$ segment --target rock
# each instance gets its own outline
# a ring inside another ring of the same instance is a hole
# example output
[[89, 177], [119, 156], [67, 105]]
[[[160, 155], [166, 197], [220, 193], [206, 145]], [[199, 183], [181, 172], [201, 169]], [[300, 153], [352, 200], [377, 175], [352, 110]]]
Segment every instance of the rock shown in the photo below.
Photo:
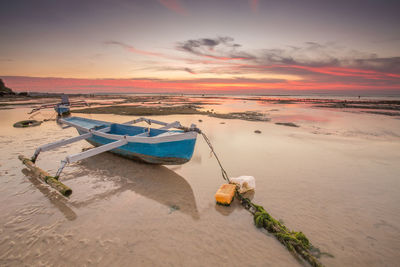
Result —
[[250, 111], [245, 111], [247, 112], [236, 112], [224, 114], [216, 113], [214, 113], [208, 116], [210, 116], [215, 117], [223, 119], [238, 119], [250, 121], [269, 121], [270, 119], [271, 118], [266, 118], [264, 114], [262, 113]]
[[254, 133], [260, 134], [262, 132], [259, 130], [255, 130]]
[[2, 79], [0, 79], [0, 95], [15, 95], [15, 93], [10, 88], [6, 87]]
[[339, 102], [341, 103], [337, 103], [335, 107], [340, 108], [345, 108], [347, 104], [344, 102]]
[[292, 127], [300, 127], [300, 126], [295, 124], [291, 122], [277, 122], [274, 124], [281, 125]]
[[202, 122], [202, 120], [200, 119], [197, 121]]

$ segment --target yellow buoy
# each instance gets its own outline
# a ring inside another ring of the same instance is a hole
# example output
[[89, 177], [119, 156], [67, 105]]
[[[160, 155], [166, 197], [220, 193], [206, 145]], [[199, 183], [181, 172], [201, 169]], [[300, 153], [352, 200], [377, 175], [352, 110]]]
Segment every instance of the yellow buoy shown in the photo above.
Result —
[[226, 205], [230, 205], [232, 201], [235, 194], [236, 186], [237, 185], [231, 184], [223, 184], [218, 190], [215, 195], [216, 202], [219, 204]]

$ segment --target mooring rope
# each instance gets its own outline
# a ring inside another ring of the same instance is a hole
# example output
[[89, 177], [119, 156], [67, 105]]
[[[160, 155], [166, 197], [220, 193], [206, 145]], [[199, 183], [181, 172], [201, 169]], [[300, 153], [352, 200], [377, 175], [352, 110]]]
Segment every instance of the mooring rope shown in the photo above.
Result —
[[225, 170], [222, 165], [210, 141], [204, 132], [201, 132], [202, 135], [207, 144], [211, 150], [211, 151], [215, 157], [220, 167], [223, 179], [227, 181], [229, 183], [230, 181], [226, 171]]
[[54, 111], [50, 118], [47, 120], [52, 120], [57, 114], [58, 113]]
[[[289, 230], [284, 224], [277, 220], [272, 217], [263, 207], [255, 204], [248, 198], [246, 198], [236, 190], [236, 195], [241, 203], [245, 209], [249, 211], [253, 215], [254, 223], [257, 228], [263, 228], [276, 237], [280, 243], [282, 243], [297, 260], [301, 260], [301, 258], [307, 262], [314, 267], [321, 267], [324, 265], [316, 258], [323, 254], [325, 255], [332, 256], [328, 253], [321, 253], [319, 249], [313, 246], [309, 240], [301, 231], [299, 232]], [[312, 255], [316, 253], [316, 256]]]
[[[43, 122], [54, 120], [55, 115], [57, 115], [57, 112], [54, 111], [48, 119], [46, 118], [45, 118], [42, 120], [40, 121]], [[33, 113], [30, 117], [29, 115], [29, 119], [31, 119], [35, 117], [40, 114], [42, 113], [40, 111], [36, 113]]]
[[[245, 198], [238, 190], [236, 187], [236, 195], [243, 207], [250, 212], [253, 216], [256, 227], [265, 229], [276, 237], [280, 243], [286, 246], [291, 253], [297, 260], [301, 260], [301, 258], [314, 267], [321, 267], [323, 266], [314, 255], [313, 256], [311, 250], [320, 251], [312, 245], [307, 237], [301, 232], [290, 231], [285, 225], [272, 217], [262, 206], [254, 204], [249, 198]], [[229, 178], [218, 157], [210, 141], [204, 132], [197, 129], [199, 133], [201, 133], [203, 137], [217, 161], [220, 167], [223, 179], [229, 183], [230, 182]]]

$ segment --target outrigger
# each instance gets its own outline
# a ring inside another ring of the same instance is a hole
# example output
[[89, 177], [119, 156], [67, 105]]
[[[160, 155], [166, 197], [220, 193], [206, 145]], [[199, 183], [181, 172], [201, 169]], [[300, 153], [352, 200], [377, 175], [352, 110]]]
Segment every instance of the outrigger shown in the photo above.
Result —
[[[63, 128], [75, 127], [80, 135], [75, 137], [58, 141], [40, 146], [35, 151], [33, 156], [29, 159], [20, 154], [19, 159], [41, 179], [55, 189], [65, 196], [72, 194], [72, 190], [68, 187], [60, 182], [59, 178], [63, 170], [67, 164], [88, 158], [107, 151], [117, 154], [121, 156], [151, 164], [176, 165], [185, 163], [191, 159], [194, 149], [197, 136], [201, 131], [193, 124], [189, 127], [184, 127], [177, 121], [170, 123], [163, 122], [143, 117], [120, 124], [78, 117], [72, 117], [63, 119], [58, 122], [67, 126]], [[41, 152], [47, 151], [80, 141], [85, 140], [96, 147], [73, 155], [68, 156], [61, 161], [61, 165], [55, 176], [52, 176], [35, 165], [36, 160]], [[149, 127], [136, 126], [132, 125], [141, 122], [146, 122]], [[157, 124], [163, 126], [159, 128], [150, 128], [151, 124]]]
[[50, 108], [54, 108], [54, 109], [58, 115], [59, 116], [70, 114], [70, 107], [73, 106], [80, 106], [84, 105], [88, 106], [87, 102], [83, 100], [81, 101], [72, 101], [74, 102], [69, 101], [69, 99], [68, 95], [62, 94], [61, 97], [61, 102], [56, 104], [48, 104], [42, 105], [38, 107], [33, 108], [28, 114], [31, 114], [36, 112], [42, 109]]

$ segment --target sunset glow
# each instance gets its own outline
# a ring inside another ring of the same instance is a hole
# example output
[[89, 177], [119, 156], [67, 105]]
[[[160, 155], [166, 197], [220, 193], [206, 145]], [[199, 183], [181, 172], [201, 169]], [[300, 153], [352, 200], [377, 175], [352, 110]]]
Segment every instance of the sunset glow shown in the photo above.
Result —
[[[355, 1], [340, 1], [333, 4], [312, 0], [307, 10], [297, 0], [289, 4], [256, 0], [205, 2], [176, 0], [118, 1], [112, 5], [107, 2], [87, 2], [80, 4], [74, 2], [60, 1], [58, 5], [50, 1], [42, 0], [23, 4], [10, 2], [0, 4], [5, 15], [1, 17], [0, 76], [8, 86], [17, 91], [45, 92], [176, 93], [216, 93], [220, 92], [262, 94], [295, 91], [367, 91], [400, 93], [400, 36], [398, 30], [400, 20], [397, 12], [399, 5], [395, 2], [386, 3]], [[334, 14], [341, 14], [344, 9], [350, 12], [340, 19]]]

